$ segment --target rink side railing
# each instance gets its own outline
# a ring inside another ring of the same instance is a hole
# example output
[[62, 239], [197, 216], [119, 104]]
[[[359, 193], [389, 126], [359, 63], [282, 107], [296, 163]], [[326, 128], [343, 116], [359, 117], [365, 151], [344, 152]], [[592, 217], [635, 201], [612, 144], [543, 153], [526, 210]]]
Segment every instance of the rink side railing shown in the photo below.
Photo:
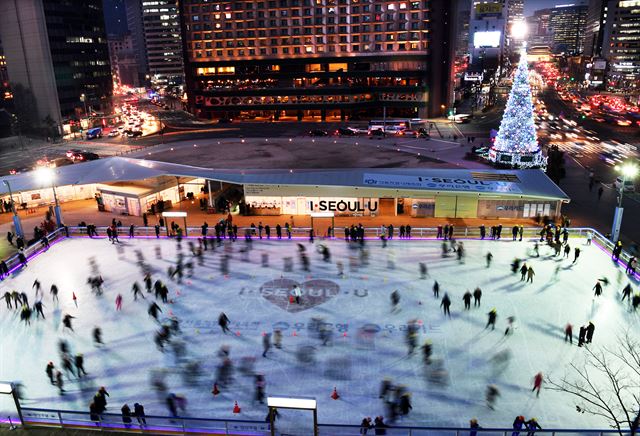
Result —
[[[611, 256], [615, 244], [593, 228], [580, 228], [568, 228], [569, 236], [585, 238], [588, 232], [592, 233], [594, 243]], [[48, 239], [51, 246], [66, 237], [89, 237], [86, 226], [65, 226], [49, 234]], [[393, 241], [403, 241], [438, 240], [436, 227], [421, 227], [411, 229], [411, 238], [399, 239], [398, 228], [395, 227]], [[480, 227], [454, 227], [454, 239], [458, 240], [473, 239], [480, 239]], [[290, 239], [283, 226], [281, 240], [309, 240], [312, 227], [292, 227]], [[133, 238], [141, 238], [152, 239], [156, 238], [155, 227], [135, 226]], [[42, 242], [37, 242], [25, 248], [24, 253], [28, 260], [46, 250]], [[244, 227], [238, 227], [237, 240], [243, 240], [246, 234], [250, 234], [253, 240], [259, 240], [258, 228]], [[528, 227], [523, 229], [523, 240], [540, 240], [541, 227]], [[382, 232], [381, 227], [368, 227], [364, 229], [365, 240], [379, 240]], [[14, 272], [22, 267], [17, 254], [5, 259], [10, 273]], [[202, 231], [200, 227], [188, 227], [184, 238], [191, 241], [202, 237]], [[318, 240], [327, 239], [328, 228], [313, 227], [313, 237]], [[107, 237], [107, 226], [95, 226], [97, 236], [92, 237], [96, 239], [103, 239]], [[512, 227], [503, 227], [501, 241], [512, 241]], [[625, 266], [632, 255], [624, 249], [618, 260], [618, 264]], [[344, 228], [336, 228], [333, 235], [328, 239], [345, 240]], [[118, 238], [124, 240], [129, 239], [129, 227], [119, 227]], [[170, 238], [175, 239], [174, 235], [167, 234], [167, 228], [160, 228], [158, 238], [165, 239]], [[206, 238], [211, 244], [215, 239], [214, 230], [210, 227]], [[274, 227], [272, 227], [270, 241], [278, 241]], [[490, 240], [490, 229], [486, 228], [485, 240]], [[640, 279], [640, 273], [636, 273], [633, 278]], [[267, 239], [264, 230], [262, 240]], [[228, 235], [222, 240], [229, 240]]]
[[[73, 430], [84, 430], [107, 431], [164, 435], [191, 435], [195, 434], [264, 436], [271, 435], [270, 425], [263, 421], [177, 417], [146, 415], [144, 424], [133, 415], [130, 423], [123, 423], [121, 414], [105, 413], [92, 418], [90, 413], [64, 410], [31, 408], [21, 408], [24, 427], [46, 427]], [[400, 426], [385, 427], [386, 435], [395, 436], [466, 436], [475, 433], [482, 436], [511, 436], [514, 431], [512, 428], [484, 428], [473, 430], [468, 428]], [[601, 436], [619, 434], [627, 435], [632, 433], [626, 431], [620, 432], [610, 429], [546, 429], [535, 431], [536, 435], [584, 435]], [[319, 435], [336, 436], [354, 436], [361, 435], [361, 427], [357, 425], [318, 424]], [[367, 434], [374, 434], [376, 429], [370, 429]], [[274, 430], [279, 435], [277, 421]], [[523, 430], [519, 433], [524, 436], [528, 430]]]

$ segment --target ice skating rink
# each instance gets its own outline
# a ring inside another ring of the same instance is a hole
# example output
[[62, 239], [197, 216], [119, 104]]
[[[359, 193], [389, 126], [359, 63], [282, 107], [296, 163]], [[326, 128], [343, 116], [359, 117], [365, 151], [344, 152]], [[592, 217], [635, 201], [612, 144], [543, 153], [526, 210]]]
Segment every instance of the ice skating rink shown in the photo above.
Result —
[[[121, 239], [120, 249], [103, 239], [69, 239], [56, 244], [0, 284], [1, 291], [27, 292], [31, 305], [35, 301], [34, 280], [42, 282], [46, 320], [32, 318], [30, 326], [20, 321], [19, 311], [6, 309], [4, 301], [0, 302], [1, 353], [0, 379], [23, 383], [24, 406], [86, 411], [96, 390], [104, 385], [110, 394], [107, 412], [119, 413], [122, 404], [143, 403], [147, 414], [168, 415], [165, 399], [169, 392], [187, 397], [186, 416], [265, 420], [266, 406], [254, 403], [254, 373], [265, 374], [267, 395], [308, 396], [317, 398], [320, 423], [359, 424], [364, 416], [389, 415], [379, 395], [380, 383], [386, 377], [410, 393], [413, 409], [398, 425], [465, 426], [475, 416], [483, 427], [510, 427], [515, 416], [535, 417], [543, 428], [573, 427], [608, 428], [604, 419], [576, 412], [574, 397], [543, 388], [538, 399], [531, 391], [536, 372], [558, 379], [568, 371], [570, 363], [582, 364], [586, 351], [576, 346], [579, 326], [591, 321], [596, 325], [592, 347], [613, 346], [627, 328], [638, 338], [638, 316], [618, 300], [628, 278], [598, 246], [586, 246], [583, 239], [571, 239], [571, 259], [553, 258], [551, 249], [541, 245], [540, 258], [531, 258], [534, 242], [463, 240], [466, 254], [461, 264], [454, 255], [441, 257], [441, 241], [392, 240], [385, 249], [379, 241], [367, 241], [368, 260], [364, 266], [357, 245], [338, 240], [302, 242], [310, 261], [310, 272], [302, 271], [296, 241], [254, 239], [248, 252], [243, 239], [204, 252], [202, 267], [190, 254], [187, 240], [181, 243], [186, 262], [194, 262], [194, 274], [179, 284], [167, 276], [168, 267], [175, 265], [178, 251], [175, 240]], [[161, 353], [153, 339], [160, 326], [146, 313], [154, 294], [145, 293], [142, 270], [135, 251], [139, 250], [154, 280], [160, 279], [169, 287], [169, 303], [160, 305], [162, 323], [177, 316], [182, 332]], [[61, 368], [58, 340], [68, 341], [72, 355], [83, 353], [88, 376], [81, 381], [65, 378], [66, 395], [60, 396], [44, 372], [49, 360]], [[418, 347], [430, 339], [433, 348], [432, 365], [424, 365], [420, 350], [408, 357], [405, 333], [411, 319], [418, 324]], [[233, 366], [233, 382], [220, 386], [221, 393], [215, 397], [210, 393], [222, 360], [220, 348], [227, 345]], [[525, 260], [535, 271], [534, 284], [527, 284], [509, 270], [515, 256]], [[463, 311], [462, 294], [479, 286], [483, 292], [481, 307]], [[435, 279], [440, 283], [440, 299], [446, 291], [452, 300], [451, 319], [446, 318], [431, 290]], [[105, 285], [103, 296], [94, 295], [86, 279], [93, 274], [89, 259], [93, 258]], [[282, 349], [272, 348], [262, 357], [263, 335], [278, 329], [283, 333]], [[486, 405], [485, 390], [492, 383], [501, 391], [493, 411]], [[95, 348], [90, 332], [96, 325], [102, 328], [105, 347]], [[302, 288], [302, 304], [290, 304], [288, 294], [294, 283]], [[216, 320], [222, 310], [229, 316], [231, 333], [223, 334]], [[592, 289], [598, 277], [611, 280], [597, 300]], [[574, 324], [574, 346], [562, 341], [567, 322]], [[132, 282], [140, 283], [147, 300], [133, 301]], [[484, 329], [490, 309], [497, 309], [496, 330]], [[61, 321], [65, 314], [73, 315], [74, 332], [64, 330]], [[318, 325], [330, 332], [331, 340], [324, 346], [318, 336]], [[60, 290], [58, 305], [53, 302], [48, 290], [54, 282]], [[318, 245], [327, 244], [332, 262], [323, 262]], [[514, 334], [504, 337], [508, 317], [515, 317]], [[229, 255], [229, 274], [220, 273], [220, 258]], [[395, 289], [400, 293], [399, 307], [392, 311], [390, 296]], [[428, 265], [428, 278], [420, 279], [418, 262]], [[574, 245], [583, 249], [577, 264], [572, 265]], [[122, 311], [116, 311], [115, 299], [120, 292], [124, 298]], [[486, 267], [485, 254], [490, 251], [494, 256], [491, 268]], [[286, 257], [293, 261], [293, 271], [283, 271]], [[239, 415], [231, 414], [234, 400], [243, 408]], [[295, 412], [280, 411], [284, 423]], [[344, 277], [339, 276], [337, 262], [344, 264]], [[329, 398], [335, 386], [341, 399]], [[173, 349], [185, 349], [178, 357]], [[71, 293], [77, 294], [77, 308]], [[269, 266], [261, 266], [265, 256]]]

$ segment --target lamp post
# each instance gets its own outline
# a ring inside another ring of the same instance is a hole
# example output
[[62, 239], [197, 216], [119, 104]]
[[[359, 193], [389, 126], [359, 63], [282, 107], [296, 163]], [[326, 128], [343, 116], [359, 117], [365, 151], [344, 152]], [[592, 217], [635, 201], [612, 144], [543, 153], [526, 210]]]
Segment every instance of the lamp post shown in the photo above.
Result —
[[86, 96], [84, 93], [80, 95], [80, 99], [84, 104], [84, 111], [85, 117], [87, 120], [87, 129], [89, 128], [88, 115], [86, 97]]
[[55, 175], [52, 169], [45, 167], [41, 167], [35, 172], [38, 178], [42, 184], [50, 184], [52, 188], [53, 192], [54, 199], [55, 205], [54, 209], [55, 213], [57, 228], [62, 227], [62, 219], [61, 210], [57, 196], [55, 185], [54, 183], [55, 179]]
[[21, 222], [16, 210], [11, 188], [10, 184], [8, 180], [3, 180], [3, 184], [7, 186], [9, 193], [10, 197], [11, 209], [13, 213], [13, 220], [16, 233], [18, 236], [24, 238], [24, 233], [22, 227]]
[[623, 200], [624, 190], [627, 180], [632, 180], [638, 172], [638, 168], [635, 164], [628, 163], [614, 167], [621, 175], [621, 182], [618, 191], [618, 203], [615, 210], [611, 236], [612, 234], [612, 241], [615, 242], [619, 240], [623, 211], [622, 202]]

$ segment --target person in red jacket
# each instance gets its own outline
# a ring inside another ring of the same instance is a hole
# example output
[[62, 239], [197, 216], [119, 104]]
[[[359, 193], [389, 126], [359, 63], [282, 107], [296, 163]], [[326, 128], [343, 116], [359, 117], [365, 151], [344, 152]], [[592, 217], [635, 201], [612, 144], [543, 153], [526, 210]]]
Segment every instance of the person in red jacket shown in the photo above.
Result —
[[539, 395], [541, 387], [543, 380], [543, 374], [540, 372], [535, 375], [534, 380], [534, 385], [532, 391], [536, 391], [536, 396], [539, 397]]

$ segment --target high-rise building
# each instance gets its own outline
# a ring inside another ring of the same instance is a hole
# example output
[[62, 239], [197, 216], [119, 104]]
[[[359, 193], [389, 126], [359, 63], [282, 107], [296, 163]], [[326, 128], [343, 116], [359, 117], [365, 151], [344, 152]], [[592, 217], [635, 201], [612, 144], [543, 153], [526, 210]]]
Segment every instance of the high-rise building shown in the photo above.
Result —
[[80, 116], [89, 107], [100, 108], [112, 93], [112, 82], [102, 6], [102, 0], [0, 0], [0, 35], [7, 60], [7, 67], [11, 85], [21, 85], [35, 98], [34, 117], [40, 124], [46, 119], [55, 124], [60, 132], [64, 121]]
[[180, 2], [185, 60], [186, 83], [190, 109], [199, 116], [213, 118], [240, 116], [301, 119], [311, 117], [323, 119], [368, 118], [373, 116], [422, 117], [429, 115], [441, 115], [449, 104], [452, 93], [450, 86], [451, 67], [455, 38], [457, 1], [438, 2], [436, 8], [431, 0], [381, 0], [373, 2], [361, 2], [357, 0], [271, 0], [220, 2], [201, 0], [185, 0]]
[[475, 1], [473, 5], [469, 27], [469, 47], [473, 69], [481, 71], [497, 70], [502, 64], [506, 49], [507, 17], [507, 10], [503, 2], [485, 2]]
[[584, 4], [577, 5], [573, 4], [555, 6], [551, 11], [549, 21], [549, 25], [552, 35], [553, 49], [556, 53], [563, 52], [572, 55], [581, 54], [583, 50], [584, 38], [588, 6]]
[[604, 9], [605, 24], [603, 36], [602, 54], [608, 63], [607, 82], [607, 87], [619, 90], [637, 90], [640, 85], [640, 0], [609, 0]]
[[108, 42], [111, 66], [114, 83], [135, 87], [141, 86], [140, 80], [137, 67], [137, 61], [133, 46], [133, 39], [129, 33], [124, 34], [108, 35]]
[[503, 0], [503, 3], [506, 7], [506, 39], [505, 41], [509, 54], [514, 54], [519, 53], [519, 51], [522, 46], [522, 41], [511, 37], [511, 30], [514, 24], [518, 22], [524, 21], [524, 0]]
[[180, 23], [178, 7], [178, 0], [126, 0], [127, 18], [128, 26], [131, 33], [139, 67], [155, 88], [172, 87], [182, 85], [184, 79], [183, 58]]
[[596, 58], [602, 55], [604, 29], [607, 16], [607, 6], [608, 2], [605, 0], [590, 0], [588, 7], [585, 29], [584, 41], [583, 46], [584, 47], [583, 52], [584, 56], [591, 58]]
[[551, 47], [552, 43], [552, 34], [550, 28], [551, 9], [546, 9], [536, 10], [532, 16], [526, 18], [528, 29], [528, 35], [527, 37], [528, 47], [541, 46], [547, 46]]

